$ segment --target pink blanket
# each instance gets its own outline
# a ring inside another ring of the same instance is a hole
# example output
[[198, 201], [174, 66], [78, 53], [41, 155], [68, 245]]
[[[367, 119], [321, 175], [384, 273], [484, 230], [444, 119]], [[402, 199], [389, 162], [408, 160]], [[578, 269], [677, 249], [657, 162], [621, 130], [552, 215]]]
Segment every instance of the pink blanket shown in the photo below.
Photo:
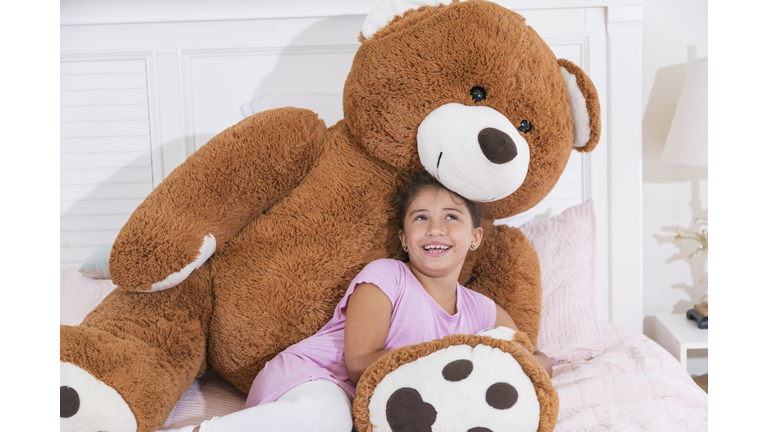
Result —
[[605, 352], [588, 361], [575, 361], [554, 367], [553, 380], [560, 396], [560, 408], [556, 432], [577, 431], [706, 431], [708, 426], [708, 395], [698, 387], [676, 359], [663, 348], [642, 334], [630, 332], [614, 324], [602, 323], [605, 340]]

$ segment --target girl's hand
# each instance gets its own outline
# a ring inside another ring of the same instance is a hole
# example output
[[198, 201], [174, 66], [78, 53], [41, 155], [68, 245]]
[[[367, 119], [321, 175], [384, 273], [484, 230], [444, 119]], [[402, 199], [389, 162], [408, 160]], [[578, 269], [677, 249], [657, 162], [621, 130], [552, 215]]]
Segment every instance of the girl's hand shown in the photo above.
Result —
[[551, 361], [548, 356], [544, 353], [538, 350], [538, 349], [535, 345], [533, 354], [534, 358], [538, 361], [548, 374], [551, 378], [553, 371]]
[[357, 286], [348, 301], [346, 312], [344, 342], [345, 360], [348, 374], [352, 382], [356, 384], [366, 369], [370, 365], [387, 352], [384, 348], [389, 330], [392, 312], [392, 305], [388, 297], [375, 285], [368, 283], [362, 283]]

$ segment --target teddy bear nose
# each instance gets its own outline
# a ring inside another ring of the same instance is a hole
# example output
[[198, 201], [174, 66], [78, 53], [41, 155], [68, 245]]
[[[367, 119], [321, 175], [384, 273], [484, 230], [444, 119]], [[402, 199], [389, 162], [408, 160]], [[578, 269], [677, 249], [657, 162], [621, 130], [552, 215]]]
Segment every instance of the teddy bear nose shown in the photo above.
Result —
[[80, 399], [76, 390], [67, 386], [60, 386], [60, 418], [68, 418], [74, 416], [79, 411], [80, 403]]
[[502, 131], [494, 128], [485, 128], [478, 133], [478, 141], [482, 151], [486, 158], [491, 162], [497, 164], [504, 164], [514, 159], [517, 155], [517, 148], [513, 140], [509, 135]]

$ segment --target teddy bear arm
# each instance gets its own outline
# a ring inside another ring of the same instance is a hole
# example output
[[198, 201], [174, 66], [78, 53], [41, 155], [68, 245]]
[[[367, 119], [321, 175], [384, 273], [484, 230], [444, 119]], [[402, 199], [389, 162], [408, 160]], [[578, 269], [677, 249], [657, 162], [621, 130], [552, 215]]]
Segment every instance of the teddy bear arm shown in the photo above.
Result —
[[520, 330], [526, 333], [534, 345], [537, 343], [541, 311], [541, 276], [538, 257], [531, 243], [520, 230], [504, 225], [494, 227], [492, 235], [484, 237], [481, 247], [474, 253], [478, 254], [474, 266], [472, 279], [468, 282], [467, 287], [488, 296], [509, 313]]
[[203, 264], [213, 253], [222, 251], [229, 240], [245, 226], [298, 185], [311, 168], [319, 155], [325, 138], [326, 128], [324, 122], [312, 111], [294, 108], [283, 108], [256, 113], [211, 139], [171, 173], [135, 210], [113, 244], [109, 266], [113, 281], [122, 288], [135, 291], [157, 291], [177, 285]]

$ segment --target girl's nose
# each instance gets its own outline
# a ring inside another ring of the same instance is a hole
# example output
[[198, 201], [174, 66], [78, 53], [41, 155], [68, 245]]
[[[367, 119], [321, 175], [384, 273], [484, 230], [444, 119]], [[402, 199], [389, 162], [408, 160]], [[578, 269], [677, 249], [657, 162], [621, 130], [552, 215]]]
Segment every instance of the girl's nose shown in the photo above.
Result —
[[444, 227], [442, 223], [442, 221], [431, 221], [431, 222], [428, 227], [427, 234], [430, 235], [439, 235], [444, 233]]

